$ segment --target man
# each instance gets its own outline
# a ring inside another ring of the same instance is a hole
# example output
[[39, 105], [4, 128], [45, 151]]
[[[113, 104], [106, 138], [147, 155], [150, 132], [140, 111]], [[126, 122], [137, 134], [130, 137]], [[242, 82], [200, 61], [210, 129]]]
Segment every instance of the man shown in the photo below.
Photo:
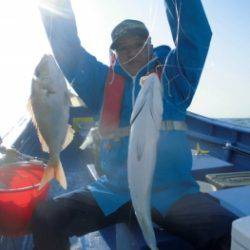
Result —
[[[116, 26], [111, 34], [112, 40], [111, 49], [114, 53], [110, 68], [99, 62], [80, 45], [74, 17], [69, 1], [54, 1], [55, 6], [61, 6], [60, 10], [54, 13], [41, 6], [42, 17], [54, 55], [65, 76], [86, 104], [100, 120], [100, 131], [102, 135], [100, 151], [101, 168], [104, 174], [99, 180], [86, 187], [42, 204], [37, 208], [32, 221], [35, 249], [69, 249], [69, 237], [75, 235], [79, 236], [102, 228], [115, 223], [129, 220], [131, 206], [128, 187], [126, 166], [127, 158], [129, 122], [134, 102], [140, 90], [139, 79], [152, 72], [157, 72], [162, 82], [164, 90], [163, 107], [163, 123], [157, 149], [157, 159], [152, 192], [152, 204], [153, 220], [168, 231], [186, 240], [196, 249], [229, 249], [231, 224], [235, 216], [223, 208], [216, 199], [206, 194], [200, 193], [198, 186], [191, 175], [192, 158], [185, 132], [185, 119], [186, 111], [192, 100], [203, 68], [211, 37], [211, 31], [201, 4], [200, 0], [166, 0], [166, 10], [175, 46], [172, 50], [167, 46], [153, 48], [148, 30], [142, 22], [135, 20], [125, 20]], [[55, 14], [62, 9], [66, 16]]]

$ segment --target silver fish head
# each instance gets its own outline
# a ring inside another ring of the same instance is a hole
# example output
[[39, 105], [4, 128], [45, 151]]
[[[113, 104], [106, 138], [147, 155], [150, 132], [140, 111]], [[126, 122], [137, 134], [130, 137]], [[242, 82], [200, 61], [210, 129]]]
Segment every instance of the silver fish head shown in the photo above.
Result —
[[41, 59], [37, 66], [36, 67], [34, 75], [41, 80], [43, 79], [48, 80], [58, 80], [57, 78], [63, 77], [63, 75], [54, 58], [52, 55], [47, 55], [45, 54]]

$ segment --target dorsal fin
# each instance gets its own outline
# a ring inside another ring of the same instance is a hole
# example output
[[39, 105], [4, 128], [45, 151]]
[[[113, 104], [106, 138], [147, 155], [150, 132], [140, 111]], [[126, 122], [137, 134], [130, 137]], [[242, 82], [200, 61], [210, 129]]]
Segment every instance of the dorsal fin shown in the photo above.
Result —
[[71, 142], [73, 140], [74, 134], [75, 132], [71, 126], [72, 125], [68, 125], [68, 127], [67, 134], [66, 134], [64, 142], [62, 146], [62, 150], [66, 148]]
[[86, 105], [80, 97], [70, 92], [69, 93], [70, 103], [72, 107], [86, 107]]

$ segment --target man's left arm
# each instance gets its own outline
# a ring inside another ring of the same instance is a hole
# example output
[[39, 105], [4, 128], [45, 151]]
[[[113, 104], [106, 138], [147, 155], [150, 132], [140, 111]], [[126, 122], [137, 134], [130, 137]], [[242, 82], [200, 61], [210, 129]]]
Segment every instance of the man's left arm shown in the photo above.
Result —
[[170, 53], [166, 60], [163, 78], [168, 86], [168, 93], [175, 103], [182, 103], [184, 108], [187, 108], [191, 102], [200, 78], [205, 61], [211, 39], [212, 33], [203, 8], [202, 4], [200, 0], [165, 0], [166, 10], [167, 15], [173, 39], [175, 44], [175, 48]]

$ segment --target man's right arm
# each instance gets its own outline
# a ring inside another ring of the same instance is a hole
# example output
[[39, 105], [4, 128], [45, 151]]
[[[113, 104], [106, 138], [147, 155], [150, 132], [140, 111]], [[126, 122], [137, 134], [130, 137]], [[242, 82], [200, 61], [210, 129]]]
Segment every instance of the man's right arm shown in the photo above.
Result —
[[108, 67], [100, 62], [96, 60], [96, 58], [87, 52], [81, 45], [77, 32], [75, 17], [69, 0], [41, 0], [39, 8], [41, 13], [43, 23], [51, 46], [55, 57], [60, 67], [68, 81], [73, 85], [73, 87], [86, 104], [94, 113], [99, 113], [102, 103], [104, 87], [108, 72]]

